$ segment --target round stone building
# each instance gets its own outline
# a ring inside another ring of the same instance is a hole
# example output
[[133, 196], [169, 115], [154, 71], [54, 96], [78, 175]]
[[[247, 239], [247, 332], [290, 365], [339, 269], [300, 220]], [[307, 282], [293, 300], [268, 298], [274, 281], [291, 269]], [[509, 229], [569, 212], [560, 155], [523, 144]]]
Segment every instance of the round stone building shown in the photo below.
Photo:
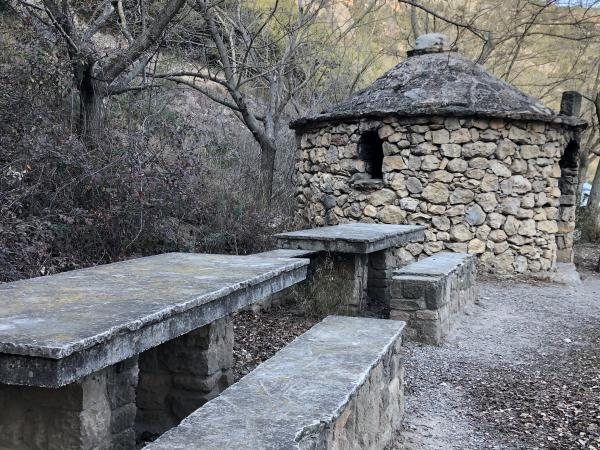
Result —
[[581, 97], [572, 92], [563, 95], [561, 113], [557, 113], [454, 51], [447, 49], [447, 41], [442, 35], [421, 37], [406, 59], [361, 92], [319, 114], [291, 122], [298, 138], [297, 183], [297, 214], [303, 225], [318, 226], [354, 222], [427, 225], [426, 242], [409, 244], [397, 254], [404, 262], [442, 251], [468, 252], [478, 255], [481, 269], [498, 273], [552, 271], [557, 261], [571, 262], [575, 216], [578, 153], [580, 134], [587, 124], [577, 117]]

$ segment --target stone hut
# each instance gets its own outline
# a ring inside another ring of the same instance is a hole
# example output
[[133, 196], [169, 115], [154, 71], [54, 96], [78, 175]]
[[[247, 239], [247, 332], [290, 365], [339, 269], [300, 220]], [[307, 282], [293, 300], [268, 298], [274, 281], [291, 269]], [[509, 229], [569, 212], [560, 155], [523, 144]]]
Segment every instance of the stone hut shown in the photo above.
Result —
[[478, 255], [481, 269], [498, 273], [521, 273], [553, 270], [557, 261], [571, 262], [578, 172], [577, 168], [580, 134], [587, 124], [577, 118], [581, 97], [573, 91], [564, 96], [559, 114], [447, 47], [447, 37], [437, 34], [421, 37], [406, 59], [361, 92], [321, 113], [291, 122], [298, 138], [297, 183], [297, 215], [304, 225], [318, 226], [352, 222], [428, 225], [424, 244], [413, 243], [396, 255], [404, 262], [442, 251], [467, 252]]

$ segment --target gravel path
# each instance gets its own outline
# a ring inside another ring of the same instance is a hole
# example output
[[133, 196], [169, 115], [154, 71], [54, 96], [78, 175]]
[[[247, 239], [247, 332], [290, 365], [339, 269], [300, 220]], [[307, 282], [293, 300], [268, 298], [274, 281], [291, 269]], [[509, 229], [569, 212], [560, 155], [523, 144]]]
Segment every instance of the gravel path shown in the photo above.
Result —
[[407, 411], [405, 425], [391, 448], [411, 450], [422, 449], [600, 449], [600, 278], [589, 277], [581, 286], [573, 287], [535, 282], [519, 283], [512, 281], [485, 281], [480, 283], [480, 304], [473, 307], [457, 327], [449, 340], [441, 348], [406, 343]]

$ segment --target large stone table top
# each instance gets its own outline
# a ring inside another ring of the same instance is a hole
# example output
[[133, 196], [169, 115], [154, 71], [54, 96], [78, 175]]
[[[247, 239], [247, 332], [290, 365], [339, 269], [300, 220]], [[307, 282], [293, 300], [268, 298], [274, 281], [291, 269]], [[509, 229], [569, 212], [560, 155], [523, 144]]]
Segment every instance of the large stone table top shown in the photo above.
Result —
[[253, 302], [304, 279], [308, 260], [302, 259], [223, 255], [169, 253], [0, 285], [0, 382], [54, 387], [65, 384], [207, 324]]
[[297, 249], [346, 253], [357, 253], [364, 254], [384, 250], [388, 248], [400, 246], [412, 241], [423, 240], [425, 227], [417, 225], [398, 225], [355, 223], [353, 224], [343, 224], [277, 234], [278, 247], [288, 249]]

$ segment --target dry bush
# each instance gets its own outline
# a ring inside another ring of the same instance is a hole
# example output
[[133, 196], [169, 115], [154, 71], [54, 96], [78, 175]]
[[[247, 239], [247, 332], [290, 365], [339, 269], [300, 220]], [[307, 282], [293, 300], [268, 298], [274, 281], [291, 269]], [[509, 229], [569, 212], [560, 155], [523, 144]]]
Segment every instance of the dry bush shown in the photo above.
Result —
[[240, 129], [233, 117], [226, 118], [206, 104], [184, 105], [190, 98], [180, 91], [149, 90], [122, 95], [111, 100], [109, 130], [103, 142], [88, 147], [76, 135], [76, 120], [78, 113], [68, 68], [59, 63], [68, 60], [57, 54], [60, 50], [44, 45], [26, 26], [15, 21], [8, 15], [0, 15], [0, 158], [0, 281], [8, 281], [124, 259], [170, 251], [186, 251], [242, 254], [266, 249], [272, 245], [271, 235], [285, 227], [289, 204], [283, 201], [267, 212], [257, 205], [257, 149], [251, 138], [235, 130]]
[[330, 254], [318, 255], [318, 263], [311, 264], [312, 271], [307, 275], [307, 281], [292, 290], [292, 299], [306, 316], [321, 319], [331, 314], [350, 315], [353, 313], [348, 301], [350, 297], [349, 293], [345, 286], [340, 284], [340, 279], [349, 279], [355, 274], [348, 272], [345, 277], [341, 272], [345, 268]]

